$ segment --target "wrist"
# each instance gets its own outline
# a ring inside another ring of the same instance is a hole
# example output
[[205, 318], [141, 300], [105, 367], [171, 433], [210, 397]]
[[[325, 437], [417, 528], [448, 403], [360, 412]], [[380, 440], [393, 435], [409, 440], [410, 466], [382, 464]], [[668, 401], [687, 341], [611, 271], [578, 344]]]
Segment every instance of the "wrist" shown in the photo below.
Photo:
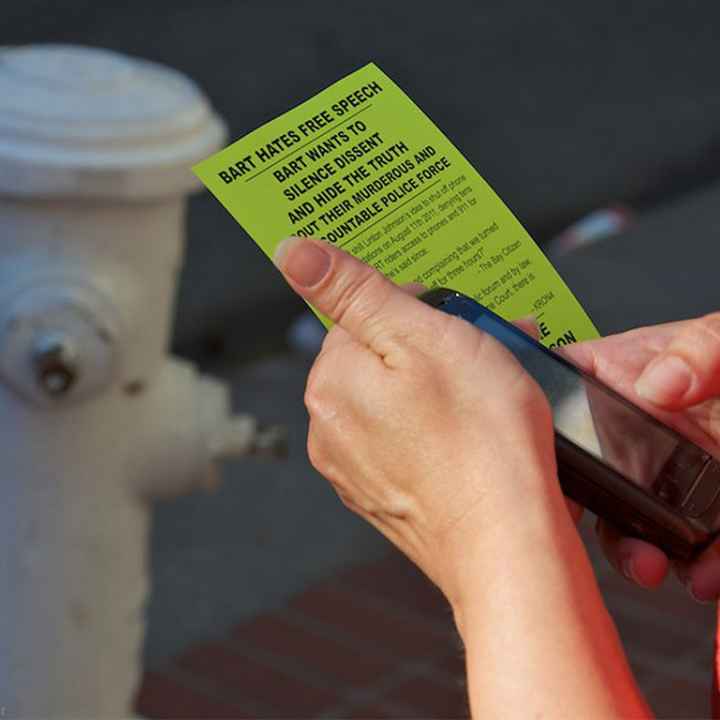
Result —
[[511, 483], [515, 493], [496, 493], [492, 503], [484, 503], [444, 536], [437, 545], [442, 588], [452, 608], [460, 634], [464, 637], [464, 629], [473, 613], [483, 614], [483, 605], [523, 590], [525, 582], [549, 563], [568, 563], [566, 550], [579, 539], [553, 468], [551, 473], [539, 473], [520, 482]]

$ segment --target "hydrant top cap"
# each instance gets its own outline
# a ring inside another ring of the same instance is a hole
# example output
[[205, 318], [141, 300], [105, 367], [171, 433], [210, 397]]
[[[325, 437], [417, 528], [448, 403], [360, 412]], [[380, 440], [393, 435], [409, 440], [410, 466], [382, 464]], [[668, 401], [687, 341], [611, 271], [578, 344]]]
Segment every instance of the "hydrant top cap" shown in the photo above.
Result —
[[184, 75], [167, 67], [101, 49], [64, 45], [40, 45], [0, 49], [0, 193], [44, 193], [147, 195], [187, 191], [197, 186], [189, 168], [214, 151], [224, 142], [225, 127], [196, 85]]

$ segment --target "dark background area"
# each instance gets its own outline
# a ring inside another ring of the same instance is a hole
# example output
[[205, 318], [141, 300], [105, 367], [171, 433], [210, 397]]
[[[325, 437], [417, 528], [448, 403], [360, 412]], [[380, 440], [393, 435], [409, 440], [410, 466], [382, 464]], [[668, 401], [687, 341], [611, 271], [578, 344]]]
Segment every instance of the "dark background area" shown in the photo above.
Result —
[[[686, 317], [720, 308], [717, 272], [720, 232], [716, 209], [720, 203], [720, 92], [718, 85], [720, 5], [710, 2], [590, 1], [559, 0], [552, 4], [524, 1], [386, 2], [164, 0], [160, 1], [4, 0], [1, 10], [0, 45], [52, 42], [104, 47], [169, 65], [193, 77], [228, 124], [234, 140], [370, 61], [375, 61], [429, 114], [514, 211], [542, 247], [567, 225], [594, 209], [622, 202], [637, 212], [636, 225], [628, 232], [566, 256], [557, 265], [603, 332], [618, 331], [634, 325]], [[388, 548], [376, 533], [346, 512], [308, 464], [304, 452], [305, 417], [301, 395], [310, 360], [288, 354], [285, 337], [289, 322], [305, 309], [256, 246], [207, 192], [190, 201], [188, 249], [179, 295], [174, 347], [232, 381], [238, 409], [289, 425], [292, 454], [284, 464], [242, 460], [226, 464], [224, 485], [216, 495], [194, 495], [157, 506], [152, 546], [152, 593], [145, 661], [153, 669], [206, 637], [225, 637], [232, 625], [283, 607], [290, 596], [354, 563], [376, 561]], [[642, 682], [684, 702], [686, 696], [661, 674], [683, 673], [693, 681], [692, 698], [709, 671], [711, 617], [697, 623], [709, 641], [698, 656], [693, 639], [682, 652], [652, 646], [666, 628], [652, 623], [631, 642], [653, 669]], [[646, 612], [645, 599], [634, 597], [625, 627], [630, 636]], [[686, 627], [688, 598], [675, 586], [671, 611], [679, 607], [677, 627]], [[369, 579], [364, 590], [384, 595]]]
[[[230, 138], [237, 138], [373, 59], [410, 94], [462, 150], [541, 244], [587, 211], [618, 201], [646, 211], [707, 183], [720, 174], [720, 95], [717, 91], [719, 5], [708, 2], [621, 1], [536, 3], [527, 1], [383, 2], [268, 2], [160, 0], [116, 2], [4, 0], [0, 44], [43, 42], [80, 43], [105, 47], [171, 65], [195, 79], [230, 126]], [[301, 309], [262, 254], [206, 192], [191, 201], [188, 262], [181, 291], [177, 346], [195, 356], [200, 349], [252, 355], [256, 348], [275, 346], [277, 330]], [[242, 339], [226, 332], [231, 323], [246, 328]]]

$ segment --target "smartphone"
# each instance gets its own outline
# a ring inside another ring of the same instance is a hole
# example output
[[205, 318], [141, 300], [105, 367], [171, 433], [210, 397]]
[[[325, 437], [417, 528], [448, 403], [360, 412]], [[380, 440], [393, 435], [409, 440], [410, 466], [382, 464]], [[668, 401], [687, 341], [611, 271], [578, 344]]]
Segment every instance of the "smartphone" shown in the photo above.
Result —
[[689, 560], [707, 545], [720, 530], [720, 462], [704, 450], [580, 369], [566, 359], [549, 350], [516, 327], [469, 297], [449, 289], [437, 288], [422, 294], [421, 299], [433, 307], [463, 318], [494, 337], [509, 349], [545, 392], [552, 409], [559, 477], [564, 493], [626, 534], [651, 542], [676, 559]]

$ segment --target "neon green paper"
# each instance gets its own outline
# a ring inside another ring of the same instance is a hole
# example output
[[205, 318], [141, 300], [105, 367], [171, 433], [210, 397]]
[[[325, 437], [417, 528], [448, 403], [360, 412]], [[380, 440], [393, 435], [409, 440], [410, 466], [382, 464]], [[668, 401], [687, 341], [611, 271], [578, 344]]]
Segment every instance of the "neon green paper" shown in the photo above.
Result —
[[271, 258], [278, 243], [288, 235], [310, 235], [323, 238], [371, 264], [397, 283], [420, 282], [429, 287], [445, 286], [466, 293], [507, 319], [531, 315], [537, 319], [543, 343], [551, 347], [598, 336], [594, 326], [561, 278], [515, 217], [473, 167], [407, 95], [374, 64], [369, 64], [297, 107], [242, 138], [193, 168], [198, 177]]

